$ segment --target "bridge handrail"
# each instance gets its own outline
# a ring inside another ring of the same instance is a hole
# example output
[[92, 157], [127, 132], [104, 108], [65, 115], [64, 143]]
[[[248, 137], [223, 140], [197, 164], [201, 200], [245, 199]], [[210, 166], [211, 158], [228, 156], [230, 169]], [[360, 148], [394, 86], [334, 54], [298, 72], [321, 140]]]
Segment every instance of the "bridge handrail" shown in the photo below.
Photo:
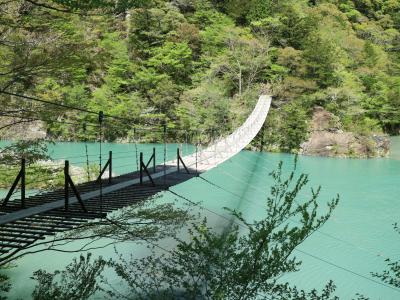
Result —
[[[206, 171], [214, 167], [233, 156], [246, 147], [257, 134], [265, 121], [267, 114], [268, 114], [272, 98], [268, 95], [261, 95], [254, 109], [245, 122], [232, 133], [224, 138], [220, 138], [212, 144], [198, 153], [185, 156], [183, 159], [191, 164], [197, 159], [203, 160], [206, 158], [207, 163], [203, 163], [198, 166], [199, 171]], [[168, 161], [166, 165], [176, 165], [176, 160]]]

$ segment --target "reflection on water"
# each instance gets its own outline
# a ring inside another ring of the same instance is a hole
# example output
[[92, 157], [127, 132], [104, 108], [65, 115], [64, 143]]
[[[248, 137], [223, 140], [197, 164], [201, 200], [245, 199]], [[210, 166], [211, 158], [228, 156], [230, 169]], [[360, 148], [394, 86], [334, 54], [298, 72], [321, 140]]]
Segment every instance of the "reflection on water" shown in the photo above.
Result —
[[400, 136], [395, 136], [397, 137], [391, 137], [391, 144], [389, 157], [392, 159], [395, 159], [400, 160]]
[[[306, 289], [322, 287], [331, 278], [338, 287], [338, 295], [344, 299], [351, 299], [358, 292], [375, 299], [391, 300], [400, 298], [400, 292], [369, 280], [370, 273], [382, 270], [385, 266], [384, 258], [389, 257], [398, 258], [400, 246], [400, 236], [393, 231], [392, 224], [399, 221], [400, 201], [400, 161], [391, 159], [375, 159], [367, 160], [308, 157], [299, 157], [298, 171], [310, 174], [311, 186], [323, 185], [320, 200], [322, 210], [325, 203], [338, 193], [342, 196], [338, 207], [329, 221], [320, 231], [313, 234], [294, 254], [304, 262], [299, 273], [287, 275], [282, 279]], [[223, 207], [235, 208], [242, 212], [249, 221], [264, 217], [263, 200], [271, 185], [271, 179], [267, 174], [275, 168], [280, 160], [284, 161], [286, 170], [290, 170], [293, 163], [293, 156], [284, 154], [259, 153], [243, 151], [232, 159], [205, 174], [205, 178], [223, 187], [224, 191], [198, 178], [193, 179], [173, 188], [174, 191], [194, 201], [203, 201], [203, 206], [219, 214], [228, 215]], [[11, 298], [29, 299], [32, 286], [32, 282], [29, 278], [33, 271], [42, 268], [50, 271], [65, 266], [76, 255], [67, 253], [48, 252], [25, 257], [18, 262], [18, 266], [9, 272], [13, 280], [14, 287]], [[147, 252], [146, 246], [134, 243], [126, 243], [115, 246], [124, 256], [132, 253], [136, 256], [144, 256]], [[207, 211], [203, 212], [215, 228], [222, 228], [227, 225], [227, 220]], [[108, 258], [115, 256], [113, 246], [104, 249], [93, 251], [94, 255], [102, 255]], [[177, 198], [165, 191], [159, 201], [167, 201]], [[174, 248], [170, 241], [166, 240], [161, 244], [168, 248]], [[309, 191], [303, 191], [301, 197], [305, 198], [309, 195]], [[177, 199], [178, 203], [184, 204], [181, 199]], [[109, 274], [112, 282], [113, 275]]]

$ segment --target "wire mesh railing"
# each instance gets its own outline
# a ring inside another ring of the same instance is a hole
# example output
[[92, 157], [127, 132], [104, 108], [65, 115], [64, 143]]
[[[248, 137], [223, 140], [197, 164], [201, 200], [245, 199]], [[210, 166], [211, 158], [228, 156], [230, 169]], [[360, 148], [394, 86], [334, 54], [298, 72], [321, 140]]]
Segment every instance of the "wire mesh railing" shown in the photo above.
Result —
[[[167, 127], [167, 126], [147, 128], [134, 127], [133, 142], [124, 144], [129, 149], [113, 149], [116, 144], [104, 143], [101, 128], [101, 113], [99, 113], [99, 134], [97, 143], [84, 143], [85, 154], [79, 155], [75, 152], [69, 155], [61, 155], [57, 153], [52, 153], [51, 160], [43, 162], [33, 175], [29, 172], [30, 166], [28, 166], [28, 180], [26, 184], [29, 190], [55, 188], [61, 187], [62, 179], [63, 161], [68, 161], [72, 169], [71, 177], [81, 184], [93, 180], [93, 173], [99, 173], [109, 162], [108, 157], [102, 157], [102, 153], [114, 150], [112, 169], [108, 177], [134, 172], [140, 169], [138, 157], [140, 153], [144, 153], [144, 157], [148, 157], [146, 153], [150, 153], [149, 148], [154, 147], [154, 164], [163, 166], [165, 176], [165, 169], [173, 164], [178, 165], [180, 157], [183, 165], [187, 165], [201, 172], [205, 171], [217, 165], [240, 151], [251, 141], [261, 128], [269, 109], [270, 101], [269, 97], [261, 97], [253, 111], [244, 123], [231, 134], [223, 138], [214, 130], [187, 130]], [[144, 137], [149, 131], [163, 135], [163, 144], [153, 144], [143, 143]], [[175, 140], [174, 144], [168, 143], [168, 136], [181, 137], [180, 141]], [[18, 197], [18, 193], [13, 193], [13, 197]], [[178, 157], [176, 154], [178, 148]]]

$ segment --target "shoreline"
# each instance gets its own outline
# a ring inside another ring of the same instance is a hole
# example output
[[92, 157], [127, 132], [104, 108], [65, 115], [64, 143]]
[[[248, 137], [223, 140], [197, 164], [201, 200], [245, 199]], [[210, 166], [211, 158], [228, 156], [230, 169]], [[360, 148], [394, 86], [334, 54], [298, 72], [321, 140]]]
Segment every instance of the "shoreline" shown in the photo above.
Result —
[[[317, 155], [295, 152], [294, 153], [279, 151], [263, 150], [262, 152], [270, 153], [283, 154], [292, 154], [307, 157], [333, 158], [346, 159], [360, 159], [365, 160], [381, 158], [384, 159], [400, 159], [400, 135], [387, 136], [390, 139], [389, 150], [386, 156], [358, 157], [346, 156], [331, 156]], [[48, 144], [81, 144], [94, 145], [100, 143], [97, 141], [86, 141], [64, 140], [58, 140], [56, 141], [48, 141]], [[121, 141], [103, 141], [102, 144], [113, 145], [125, 145], [134, 144], [138, 145], [142, 144], [151, 145], [162, 144], [160, 143], [152, 143], [148, 142], [144, 143], [134, 143], [134, 141], [127, 141], [126, 139]], [[19, 140], [17, 139], [4, 139], [0, 138], [0, 149], [6, 145]], [[254, 146], [250, 144], [245, 150], [256, 152], [261, 152], [258, 145]], [[179, 144], [186, 145], [185, 143], [166, 143], [169, 144]], [[59, 160], [57, 157], [55, 161]], [[192, 145], [189, 142], [188, 145]]]

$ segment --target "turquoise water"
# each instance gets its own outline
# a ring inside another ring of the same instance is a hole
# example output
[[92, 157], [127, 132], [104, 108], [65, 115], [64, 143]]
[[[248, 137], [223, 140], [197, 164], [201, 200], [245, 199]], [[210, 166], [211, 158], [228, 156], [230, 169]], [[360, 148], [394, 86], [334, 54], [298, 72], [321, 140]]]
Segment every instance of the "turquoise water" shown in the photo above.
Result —
[[[351, 299], [357, 292], [368, 296], [372, 299], [400, 299], [400, 290], [391, 289], [373, 281], [370, 272], [382, 271], [385, 266], [384, 258], [400, 259], [400, 236], [394, 232], [392, 224], [399, 221], [400, 201], [400, 161], [394, 151], [391, 158], [366, 160], [307, 157], [299, 157], [298, 171], [310, 174], [310, 187], [321, 185], [322, 189], [319, 200], [322, 211], [326, 202], [339, 193], [341, 197], [340, 203], [330, 220], [317, 232], [299, 246], [294, 255], [304, 262], [299, 272], [281, 278], [304, 289], [321, 288], [331, 278], [337, 286], [337, 293], [341, 299]], [[208, 209], [202, 212], [215, 228], [224, 228], [229, 221], [217, 215], [228, 215], [222, 207], [238, 208], [249, 221], [263, 217], [263, 200], [272, 183], [268, 174], [282, 159], [286, 171], [293, 165], [293, 155], [242, 151], [239, 155], [203, 175], [205, 178], [223, 187], [223, 190], [209, 184], [199, 178], [195, 178], [173, 188], [172, 190], [194, 201], [202, 201], [202, 206]], [[18, 261], [18, 266], [9, 272], [13, 280], [14, 288], [10, 298], [29, 299], [33, 283], [29, 278], [33, 271], [43, 267], [49, 271], [66, 266], [76, 254], [46, 252], [25, 257]], [[138, 257], [147, 254], [146, 246], [135, 243], [125, 243], [115, 246], [124, 256], [134, 252]], [[70, 157], [81, 151], [83, 144], [68, 144], [56, 145], [52, 155], [55, 157], [66, 150]], [[114, 247], [110, 246], [104, 249], [93, 251], [94, 255], [115, 256]], [[118, 145], [114, 144], [109, 146], [116, 152], [131, 151], [133, 145]], [[176, 199], [170, 192], [164, 192], [160, 202]], [[168, 249], [173, 247], [170, 241], [166, 240], [161, 244]], [[176, 146], [171, 146], [170, 155], [172, 159], [176, 152]], [[309, 196], [309, 189], [301, 194], [303, 198]], [[178, 204], [184, 205], [183, 199], [177, 198]], [[96, 245], [108, 244], [104, 239]], [[145, 145], [146, 149], [151, 150], [152, 145]], [[116, 165], [126, 163], [116, 161]], [[73, 244], [68, 249], [74, 249]]]

